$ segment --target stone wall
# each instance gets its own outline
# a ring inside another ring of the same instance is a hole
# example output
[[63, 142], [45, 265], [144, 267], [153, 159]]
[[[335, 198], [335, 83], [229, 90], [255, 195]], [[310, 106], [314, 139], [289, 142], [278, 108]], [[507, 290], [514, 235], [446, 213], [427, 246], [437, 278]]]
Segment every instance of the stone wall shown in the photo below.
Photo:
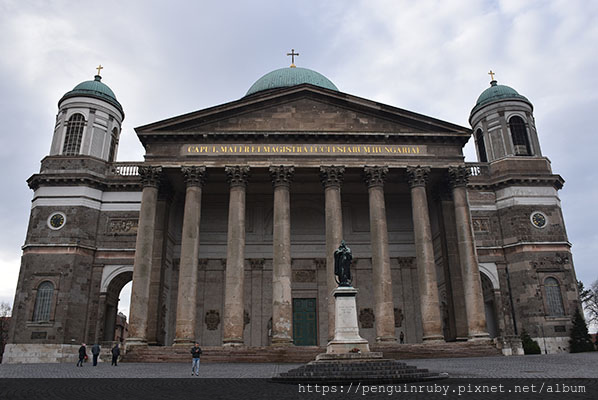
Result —
[[[35, 344], [31, 343], [21, 344], [15, 344], [11, 343], [6, 345], [5, 351], [3, 357], [3, 363], [9, 364], [32, 363], [51, 363], [72, 362], [74, 365], [78, 360], [78, 351], [80, 344], [75, 345], [67, 344]], [[88, 355], [91, 359], [91, 349], [88, 347]]]

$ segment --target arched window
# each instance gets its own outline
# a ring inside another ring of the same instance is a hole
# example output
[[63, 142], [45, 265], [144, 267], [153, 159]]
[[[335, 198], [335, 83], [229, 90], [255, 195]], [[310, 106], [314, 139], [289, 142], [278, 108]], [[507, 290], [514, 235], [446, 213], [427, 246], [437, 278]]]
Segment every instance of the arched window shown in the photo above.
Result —
[[558, 281], [554, 278], [550, 277], [545, 279], [544, 283], [548, 315], [551, 316], [564, 316], [564, 310], [560, 287]]
[[50, 321], [50, 316], [51, 306], [54, 288], [53, 284], [49, 281], [45, 281], [38, 286], [33, 316], [33, 321]]
[[83, 132], [85, 124], [85, 117], [81, 114], [77, 113], [72, 115], [69, 119], [67, 123], [67, 129], [66, 136], [64, 141], [63, 152], [64, 155], [76, 155], [80, 153], [81, 144], [82, 140]]
[[112, 162], [115, 160], [116, 154], [116, 150], [118, 143], [118, 130], [119, 129], [115, 128], [112, 131], [111, 136], [110, 149], [109, 154], [108, 161]]
[[513, 116], [509, 121], [509, 125], [511, 132], [512, 139], [515, 150], [515, 155], [531, 155], [531, 149], [525, 123], [521, 117], [517, 116]]
[[486, 162], [488, 161], [487, 156], [485, 144], [482, 130], [478, 129], [476, 132], [476, 141], [478, 149], [479, 157], [479, 161], [482, 162]]

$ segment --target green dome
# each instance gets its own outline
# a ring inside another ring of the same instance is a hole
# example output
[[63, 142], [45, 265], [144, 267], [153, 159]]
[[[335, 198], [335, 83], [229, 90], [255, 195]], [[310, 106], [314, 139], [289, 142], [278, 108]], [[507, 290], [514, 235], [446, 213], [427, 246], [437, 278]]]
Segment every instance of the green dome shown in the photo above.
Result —
[[59, 102], [59, 104], [64, 100], [71, 97], [85, 96], [97, 98], [105, 101], [115, 106], [120, 112], [124, 114], [120, 103], [118, 102], [114, 93], [107, 85], [101, 82], [101, 76], [96, 75], [92, 81], [86, 81], [79, 84], [72, 90], [66, 93]]
[[493, 80], [490, 87], [483, 91], [478, 98], [474, 107], [471, 113], [472, 114], [478, 110], [483, 106], [492, 102], [511, 99], [521, 100], [531, 104], [527, 98], [519, 94], [517, 91], [510, 87], [505, 85], [498, 85], [496, 80]]
[[336, 91], [338, 91], [338, 89], [329, 79], [317, 72], [306, 68], [288, 67], [273, 71], [263, 76], [254, 83], [249, 89], [246, 94], [246, 96], [266, 90], [278, 88], [289, 87], [302, 84], [309, 84]]

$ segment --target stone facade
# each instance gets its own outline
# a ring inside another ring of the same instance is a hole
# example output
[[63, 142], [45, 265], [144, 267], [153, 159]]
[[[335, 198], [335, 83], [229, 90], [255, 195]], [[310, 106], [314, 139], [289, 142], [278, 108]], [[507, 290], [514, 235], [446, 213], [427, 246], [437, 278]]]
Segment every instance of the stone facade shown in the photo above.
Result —
[[[359, 289], [357, 304], [361, 336], [371, 342], [395, 342], [402, 332], [406, 343], [494, 338], [502, 345], [524, 330], [546, 342], [548, 351], [565, 350], [572, 312], [578, 303], [573, 265], [557, 192], [563, 182], [540, 153], [535, 127], [529, 127], [534, 154], [522, 155], [496, 152], [484, 163], [463, 163], [462, 148], [473, 133], [470, 129], [342, 93], [305, 84], [257, 94], [229, 103], [135, 129], [146, 150], [145, 163], [118, 163], [83, 153], [73, 156], [56, 153], [60, 146], [53, 142], [52, 155], [43, 159], [41, 172], [28, 179], [34, 195], [10, 333], [11, 351], [32, 362], [26, 347], [45, 346], [54, 353], [74, 343], [112, 341], [120, 289], [133, 279], [128, 345], [186, 345], [195, 339], [207, 346], [234, 345], [261, 346], [298, 344], [303, 338], [325, 346], [334, 331], [332, 291], [335, 287], [331, 252], [343, 238], [353, 251], [353, 286]], [[506, 138], [495, 103], [477, 110], [472, 125], [497, 143]], [[299, 310], [303, 300], [313, 300], [315, 309]]]

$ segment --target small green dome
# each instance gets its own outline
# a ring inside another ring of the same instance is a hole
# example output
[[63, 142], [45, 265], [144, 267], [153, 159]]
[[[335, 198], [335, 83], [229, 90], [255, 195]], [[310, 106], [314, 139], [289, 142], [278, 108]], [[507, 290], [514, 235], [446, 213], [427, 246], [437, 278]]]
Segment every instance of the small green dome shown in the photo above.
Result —
[[306, 83], [317, 86], [336, 91], [339, 91], [337, 87], [327, 78], [319, 73], [310, 69], [294, 67], [288, 67], [273, 71], [263, 76], [254, 83], [249, 89], [246, 94], [246, 96], [266, 90], [278, 88], [289, 87]]
[[71, 97], [84, 96], [97, 98], [105, 101], [115, 106], [120, 112], [124, 114], [121, 104], [118, 102], [114, 93], [107, 85], [101, 82], [101, 76], [96, 75], [92, 81], [86, 81], [81, 83], [74, 87], [74, 89], [66, 93], [59, 102], [59, 104], [64, 100]]
[[472, 110], [471, 115], [478, 110], [483, 106], [492, 102], [511, 99], [521, 100], [531, 104], [527, 98], [519, 94], [517, 91], [510, 87], [505, 85], [498, 85], [496, 80], [493, 80], [490, 87], [483, 91], [477, 99], [476, 104]]

